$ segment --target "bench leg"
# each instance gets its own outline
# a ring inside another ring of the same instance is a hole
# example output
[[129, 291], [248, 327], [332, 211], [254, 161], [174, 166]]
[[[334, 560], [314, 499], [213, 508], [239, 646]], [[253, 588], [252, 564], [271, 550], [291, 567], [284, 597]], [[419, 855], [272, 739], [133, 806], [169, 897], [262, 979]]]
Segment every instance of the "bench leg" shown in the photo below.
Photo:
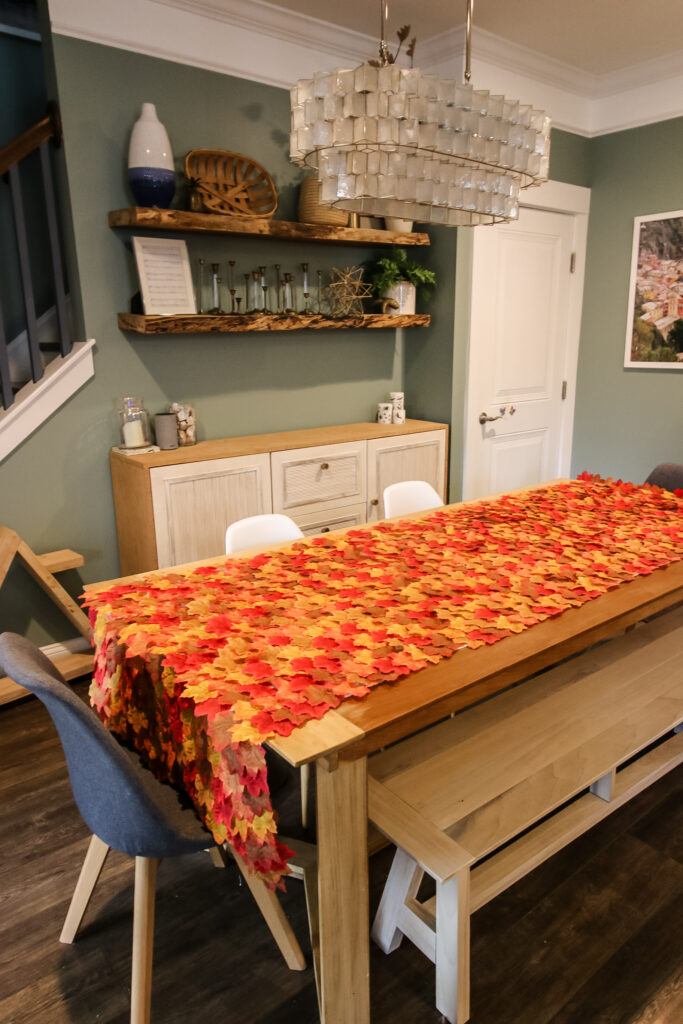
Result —
[[380, 948], [387, 954], [397, 949], [403, 938], [403, 933], [399, 926], [406, 902], [415, 898], [424, 874], [417, 862], [399, 847], [394, 857], [390, 871], [372, 927], [371, 936]]
[[469, 1018], [470, 974], [469, 869], [465, 869], [447, 882], [437, 882], [436, 905], [436, 1008], [452, 1024], [464, 1024]]

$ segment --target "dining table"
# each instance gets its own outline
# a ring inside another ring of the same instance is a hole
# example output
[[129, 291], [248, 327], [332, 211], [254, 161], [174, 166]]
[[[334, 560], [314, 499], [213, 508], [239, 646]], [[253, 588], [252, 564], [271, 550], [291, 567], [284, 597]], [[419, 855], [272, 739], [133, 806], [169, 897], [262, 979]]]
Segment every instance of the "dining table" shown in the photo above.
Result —
[[[325, 572], [325, 553], [348, 553], [348, 544], [363, 545], [370, 538], [390, 539], [398, 529], [396, 552], [406, 549], [406, 536], [417, 536], [434, 554], [435, 564], [449, 560], [450, 545], [455, 545], [459, 577], [469, 601], [476, 591], [481, 629], [465, 629], [464, 639], [451, 639], [449, 648], [424, 647], [426, 661], [415, 650], [399, 672], [387, 672], [389, 683], [365, 687], [361, 697], [331, 701], [329, 708], [290, 729], [267, 733], [267, 744], [292, 766], [315, 765], [317, 853], [317, 934], [313, 943], [322, 1024], [370, 1024], [367, 763], [373, 754], [683, 600], [683, 496], [586, 477], [581, 481], [556, 481], [472, 502], [459, 503], [409, 517], [328, 534], [316, 549], [314, 537], [266, 549], [94, 584], [85, 589], [93, 625], [99, 622], [101, 640], [113, 598], [129, 597], [129, 588], [146, 588], [188, 573], [206, 572], [210, 587], [214, 572], [238, 559], [254, 573], [269, 571], [270, 562], [294, 552], [315, 552], [318, 577]], [[488, 584], [482, 583], [473, 551], [480, 549], [479, 523], [493, 523], [485, 532], [496, 555], [487, 570], [495, 592], [492, 612], [486, 608]], [[513, 587], [528, 616], [500, 618], [500, 594]], [[375, 596], [371, 611], [378, 630], [386, 629], [395, 609]], [[449, 595], [430, 577], [422, 597], [443, 608], [449, 604]], [[514, 516], [525, 503], [536, 510], [528, 541]], [[582, 568], [572, 576], [560, 552], [570, 536]], [[554, 552], [543, 577], [536, 557], [528, 554], [535, 542]], [[599, 516], [606, 505], [619, 528], [612, 534]], [[409, 591], [423, 570], [415, 559], [409, 581], [402, 584]], [[582, 517], [580, 531], [571, 518], [577, 507]], [[607, 547], [619, 569], [608, 568]], [[596, 521], [584, 515], [588, 504], [595, 511]], [[353, 618], [352, 597], [343, 606]], [[507, 514], [510, 528], [500, 533]], [[571, 595], [563, 604], [556, 594]]]

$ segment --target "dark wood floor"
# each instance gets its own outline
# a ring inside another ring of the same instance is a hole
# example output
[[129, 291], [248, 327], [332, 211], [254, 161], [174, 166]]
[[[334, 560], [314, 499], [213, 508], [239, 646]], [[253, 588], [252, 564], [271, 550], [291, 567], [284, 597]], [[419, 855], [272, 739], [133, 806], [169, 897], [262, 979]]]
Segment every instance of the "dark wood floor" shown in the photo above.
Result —
[[[681, 1024], [683, 1020], [683, 770], [677, 770], [474, 916], [472, 927], [472, 1024]], [[89, 836], [74, 807], [59, 742], [42, 706], [32, 700], [0, 710], [0, 1023], [13, 1024], [124, 1024], [128, 1018], [132, 898], [132, 864], [122, 855], [111, 854], [76, 944], [63, 947], [57, 939]], [[220, 872], [202, 855], [163, 863], [159, 873], [153, 996], [154, 1024], [181, 1024], [209, 1020], [214, 1024], [314, 1024], [318, 1018], [312, 970], [288, 972], [234, 866]], [[433, 967], [407, 942], [389, 958], [372, 948], [372, 1024], [436, 1024], [442, 1019], [433, 1006]], [[309, 953], [301, 884], [290, 882], [283, 903], [304, 948]], [[373, 911], [391, 858], [388, 850], [373, 858], [371, 868]], [[291, 797], [282, 803], [281, 819], [292, 818], [296, 807]]]

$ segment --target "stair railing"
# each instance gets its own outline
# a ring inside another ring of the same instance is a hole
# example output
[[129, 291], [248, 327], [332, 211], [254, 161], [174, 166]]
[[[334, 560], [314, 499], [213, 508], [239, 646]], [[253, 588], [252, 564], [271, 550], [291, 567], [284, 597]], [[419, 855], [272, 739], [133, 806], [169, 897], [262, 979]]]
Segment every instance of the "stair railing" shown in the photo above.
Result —
[[[72, 349], [68, 319], [62, 257], [49, 149], [50, 140], [57, 147], [61, 141], [61, 121], [57, 103], [51, 103], [44, 118], [0, 149], [0, 177], [7, 176], [9, 181], [19, 267], [22, 285], [26, 324], [27, 347], [32, 378], [35, 383], [42, 378], [44, 371], [40, 351], [37, 320], [20, 174], [20, 162], [36, 150], [39, 151], [53, 275], [55, 302], [60, 354], [65, 357]], [[2, 313], [0, 308], [0, 407], [9, 408], [14, 402], [14, 391], [11, 380], [6, 335]]]

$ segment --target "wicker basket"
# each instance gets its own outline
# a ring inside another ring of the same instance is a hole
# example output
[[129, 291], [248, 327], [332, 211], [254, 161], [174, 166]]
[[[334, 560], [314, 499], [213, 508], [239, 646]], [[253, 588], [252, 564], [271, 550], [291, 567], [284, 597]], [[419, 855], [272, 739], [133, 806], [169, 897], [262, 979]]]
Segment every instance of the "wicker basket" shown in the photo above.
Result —
[[240, 154], [221, 150], [197, 149], [189, 152], [185, 159], [185, 173], [187, 178], [197, 180], [196, 190], [200, 194], [205, 209], [212, 212], [251, 218], [271, 218], [277, 208], [278, 201], [277, 192], [270, 176], [263, 167], [251, 159]]
[[347, 226], [349, 216], [348, 212], [321, 205], [319, 201], [319, 193], [320, 185], [316, 177], [311, 176], [303, 179], [300, 188], [298, 211], [298, 217], [300, 222], [319, 224], [342, 227]]

